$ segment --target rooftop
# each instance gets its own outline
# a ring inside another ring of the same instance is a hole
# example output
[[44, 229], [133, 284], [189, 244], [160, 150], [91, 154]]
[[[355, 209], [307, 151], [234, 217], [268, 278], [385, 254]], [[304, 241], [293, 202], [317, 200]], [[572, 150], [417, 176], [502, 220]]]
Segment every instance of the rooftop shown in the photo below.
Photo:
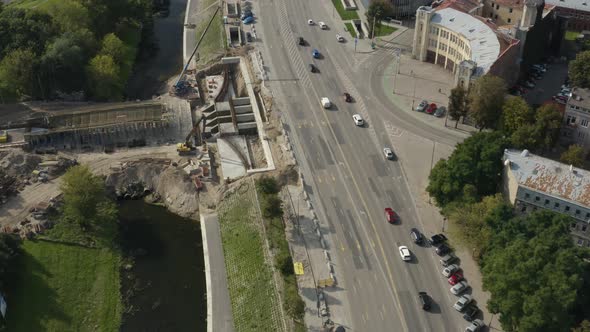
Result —
[[574, 9], [584, 11], [590, 11], [590, 0], [545, 0], [546, 4], [549, 4], [554, 5], [558, 7]]
[[588, 109], [590, 109], [590, 89], [574, 88], [572, 91], [572, 96], [568, 101], [568, 105], [577, 106]]
[[471, 52], [471, 60], [475, 61], [478, 66], [477, 71], [481, 74], [487, 73], [491, 66], [497, 59], [501, 51], [501, 46], [495, 31], [492, 27], [476, 17], [452, 8], [442, 8], [440, 6], [432, 17], [431, 22], [462, 35], [469, 40]]
[[590, 208], [590, 172], [532, 154], [526, 150], [504, 150], [504, 160], [510, 160], [510, 169], [517, 180], [520, 186], [526, 187], [533, 190], [576, 203], [583, 206]]

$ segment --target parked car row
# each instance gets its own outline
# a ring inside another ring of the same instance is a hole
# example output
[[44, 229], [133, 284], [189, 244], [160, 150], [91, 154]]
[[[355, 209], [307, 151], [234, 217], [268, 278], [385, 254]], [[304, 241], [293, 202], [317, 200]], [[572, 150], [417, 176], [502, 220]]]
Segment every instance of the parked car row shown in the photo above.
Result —
[[535, 64], [530, 66], [527, 72], [527, 78], [521, 81], [516, 85], [509, 89], [509, 94], [516, 96], [521, 96], [525, 95], [528, 91], [527, 89], [532, 89], [536, 87], [536, 81], [541, 80], [549, 68], [547, 64], [544, 63], [540, 64]]
[[560, 91], [556, 95], [552, 96], [552, 100], [556, 101], [558, 103], [562, 104], [566, 104], [569, 98], [571, 97], [572, 93], [571, 86], [567, 83], [560, 87]]
[[438, 107], [435, 103], [431, 103], [429, 104], [427, 100], [422, 100], [419, 105], [415, 108], [415, 111], [420, 112], [425, 112], [425, 113], [433, 115], [437, 117], [443, 117], [446, 113], [446, 107], [442, 106]]

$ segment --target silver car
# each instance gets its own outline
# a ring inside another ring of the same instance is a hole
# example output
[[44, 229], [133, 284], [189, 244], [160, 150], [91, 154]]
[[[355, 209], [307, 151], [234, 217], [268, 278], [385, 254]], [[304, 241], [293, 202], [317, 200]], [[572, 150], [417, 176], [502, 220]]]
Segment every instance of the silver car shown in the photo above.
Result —
[[460, 269], [458, 265], [454, 264], [453, 264], [444, 268], [442, 272], [443, 276], [447, 277], [447, 278]]
[[454, 305], [454, 309], [460, 312], [461, 312], [471, 303], [473, 299], [471, 295], [464, 295], [460, 297]]
[[418, 106], [417, 106], [415, 110], [419, 112], [424, 112], [428, 106], [428, 102], [426, 100], [422, 100]]
[[394, 159], [394, 155], [391, 149], [389, 148], [384, 148], [383, 151], [386, 158], [390, 160]]
[[472, 321], [471, 325], [468, 326], [465, 330], [465, 332], [475, 332], [479, 331], [485, 326], [484, 322], [480, 319], [476, 319]]
[[458, 296], [469, 288], [469, 286], [466, 281], [462, 281], [450, 288], [450, 292], [453, 294]]

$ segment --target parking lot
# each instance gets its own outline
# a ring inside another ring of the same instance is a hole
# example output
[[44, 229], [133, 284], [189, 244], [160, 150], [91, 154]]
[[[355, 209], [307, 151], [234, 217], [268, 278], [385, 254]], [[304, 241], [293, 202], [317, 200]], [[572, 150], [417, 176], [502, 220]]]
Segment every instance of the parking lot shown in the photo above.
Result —
[[549, 65], [547, 71], [544, 73], [542, 78], [538, 80], [533, 80], [536, 85], [534, 88], [529, 88], [523, 97], [530, 105], [535, 107], [544, 103], [544, 102], [551, 101], [552, 96], [557, 95], [567, 76], [567, 62], [555, 62]]

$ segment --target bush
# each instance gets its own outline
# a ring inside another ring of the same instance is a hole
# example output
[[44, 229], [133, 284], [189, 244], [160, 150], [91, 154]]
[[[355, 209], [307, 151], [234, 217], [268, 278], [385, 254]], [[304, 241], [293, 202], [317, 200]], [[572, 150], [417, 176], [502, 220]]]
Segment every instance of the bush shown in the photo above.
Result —
[[305, 303], [301, 298], [298, 293], [298, 289], [296, 283], [295, 277], [293, 276], [285, 280], [285, 284], [284, 305], [285, 310], [294, 320], [298, 321], [302, 321], [305, 313]]
[[275, 178], [267, 177], [262, 177], [261, 179], [257, 181], [257, 186], [258, 190], [264, 194], [275, 194], [279, 192], [279, 187], [278, 183]]
[[263, 210], [263, 214], [265, 218], [269, 218], [281, 217], [283, 214], [283, 210], [281, 205], [282, 203], [281, 199], [279, 197], [272, 195], [274, 196], [270, 196], [265, 199], [263, 204], [264, 206]]
[[289, 255], [285, 255], [277, 257], [277, 264], [283, 276], [286, 277], [293, 275], [294, 275], [294, 269], [292, 257]]

